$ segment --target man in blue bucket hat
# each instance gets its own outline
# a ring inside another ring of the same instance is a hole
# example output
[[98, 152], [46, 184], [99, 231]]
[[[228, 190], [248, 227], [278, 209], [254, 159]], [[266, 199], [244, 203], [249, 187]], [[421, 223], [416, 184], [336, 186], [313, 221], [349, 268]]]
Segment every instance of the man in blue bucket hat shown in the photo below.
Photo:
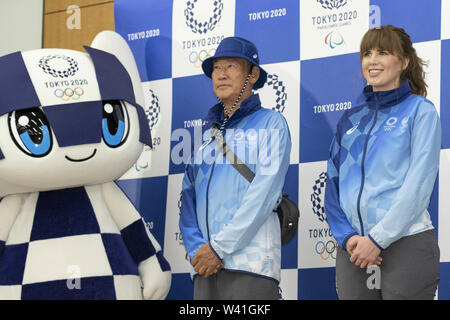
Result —
[[[259, 64], [259, 54], [254, 44], [240, 37], [230, 37], [222, 40], [213, 56], [205, 60], [202, 65], [205, 75], [212, 79], [213, 90], [219, 102], [210, 109], [205, 119], [212, 138], [208, 140], [196, 151], [186, 169], [183, 181], [181, 214], [179, 224], [185, 246], [191, 263], [194, 282], [194, 299], [260, 299], [279, 299], [279, 289], [281, 258], [281, 237], [278, 216], [273, 211], [281, 200], [281, 193], [290, 159], [291, 141], [287, 122], [281, 114], [271, 109], [262, 108], [258, 94], [252, 91], [264, 87], [268, 74]], [[231, 165], [231, 161], [244, 163], [255, 175], [251, 183]], [[223, 148], [229, 148], [239, 159], [224, 156]]]

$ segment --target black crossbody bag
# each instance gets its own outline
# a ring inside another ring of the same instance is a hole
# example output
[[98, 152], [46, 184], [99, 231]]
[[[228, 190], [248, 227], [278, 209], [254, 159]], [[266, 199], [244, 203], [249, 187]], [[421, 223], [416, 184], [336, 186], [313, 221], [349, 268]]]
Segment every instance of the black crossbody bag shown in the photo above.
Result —
[[[283, 245], [289, 242], [297, 234], [299, 217], [300, 213], [297, 205], [290, 199], [289, 199], [287, 194], [283, 194], [281, 202], [273, 212], [277, 212], [281, 228], [281, 242]], [[222, 134], [214, 123], [211, 129], [211, 135], [216, 141], [220, 150], [228, 161], [245, 179], [251, 183], [255, 176], [254, 172], [244, 163], [240, 160], [232, 150], [228, 147]]]

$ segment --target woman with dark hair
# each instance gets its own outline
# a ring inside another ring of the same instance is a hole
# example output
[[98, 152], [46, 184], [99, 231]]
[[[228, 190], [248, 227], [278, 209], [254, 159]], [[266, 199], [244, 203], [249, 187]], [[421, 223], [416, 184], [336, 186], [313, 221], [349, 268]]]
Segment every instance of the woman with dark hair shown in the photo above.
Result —
[[360, 48], [362, 73], [368, 84], [363, 91], [365, 103], [345, 112], [337, 126], [336, 134], [330, 147], [330, 158], [328, 162], [325, 202], [328, 223], [339, 245], [336, 261], [336, 280], [337, 292], [340, 299], [434, 299], [439, 279], [439, 260], [440, 254], [429, 213], [427, 209], [438, 171], [441, 141], [441, 130], [440, 121], [433, 103], [425, 98], [427, 92], [423, 74], [424, 62], [417, 55], [409, 36], [403, 29], [388, 25], [369, 30], [363, 37]]

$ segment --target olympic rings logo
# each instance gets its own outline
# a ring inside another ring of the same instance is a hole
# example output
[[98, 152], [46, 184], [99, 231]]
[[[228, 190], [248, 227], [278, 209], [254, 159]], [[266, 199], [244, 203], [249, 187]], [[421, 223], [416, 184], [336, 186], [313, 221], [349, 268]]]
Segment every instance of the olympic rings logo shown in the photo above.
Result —
[[322, 241], [318, 241], [315, 246], [315, 250], [317, 254], [319, 254], [323, 261], [324, 260], [328, 260], [330, 257], [335, 260], [336, 258], [337, 246], [335, 242], [336, 241], [330, 240], [326, 242], [326, 243]]
[[74, 89], [68, 88], [64, 89], [57, 89], [54, 91], [54, 95], [64, 101], [74, 100], [75, 101], [80, 99], [80, 97], [84, 95], [84, 90], [80, 87], [78, 87]]
[[192, 64], [197, 68], [200, 68], [203, 62], [204, 61], [208, 58], [214, 55], [216, 50], [215, 48], [210, 48], [212, 49], [206, 50], [204, 49], [198, 52], [196, 51], [191, 51], [188, 56], [188, 61]]

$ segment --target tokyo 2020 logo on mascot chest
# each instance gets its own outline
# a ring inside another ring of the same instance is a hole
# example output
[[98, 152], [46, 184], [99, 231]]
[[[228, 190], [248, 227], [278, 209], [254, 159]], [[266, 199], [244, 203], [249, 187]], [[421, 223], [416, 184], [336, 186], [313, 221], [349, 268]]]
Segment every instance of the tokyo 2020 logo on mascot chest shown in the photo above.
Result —
[[0, 58], [0, 217], [0, 299], [164, 299], [169, 291], [171, 280], [170, 266], [162, 255], [161, 248], [149, 231], [139, 213], [114, 181], [126, 172], [135, 163], [143, 149], [144, 144], [151, 145], [150, 131], [143, 108], [144, 99], [138, 72], [133, 56], [125, 40], [112, 31], [105, 31], [96, 36], [90, 47], [85, 47], [86, 52], [60, 49], [43, 49], [9, 54]]

